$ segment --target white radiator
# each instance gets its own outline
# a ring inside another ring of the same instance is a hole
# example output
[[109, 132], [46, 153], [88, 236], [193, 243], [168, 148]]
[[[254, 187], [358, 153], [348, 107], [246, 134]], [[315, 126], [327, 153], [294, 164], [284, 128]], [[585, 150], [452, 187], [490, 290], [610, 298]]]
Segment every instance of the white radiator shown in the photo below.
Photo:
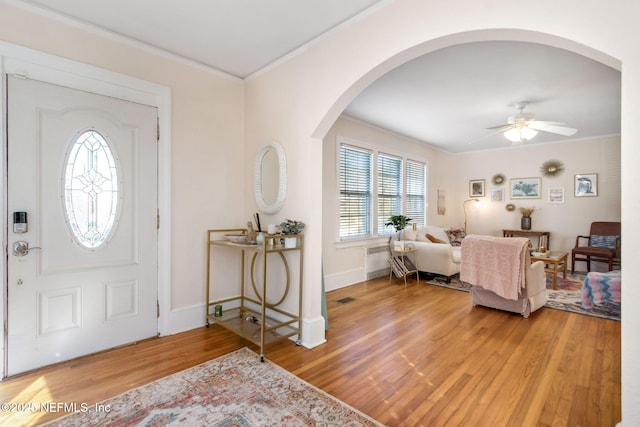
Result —
[[389, 273], [389, 265], [387, 261], [390, 257], [390, 252], [388, 243], [383, 245], [371, 246], [365, 248], [365, 257], [364, 262], [366, 279], [368, 280], [390, 274]]

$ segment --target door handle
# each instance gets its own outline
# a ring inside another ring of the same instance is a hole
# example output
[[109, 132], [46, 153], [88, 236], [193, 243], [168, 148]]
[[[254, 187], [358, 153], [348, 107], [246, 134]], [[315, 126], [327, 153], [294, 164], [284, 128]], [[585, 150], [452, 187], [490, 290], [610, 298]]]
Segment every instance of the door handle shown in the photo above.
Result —
[[20, 257], [24, 256], [28, 254], [30, 250], [38, 249], [42, 249], [39, 247], [29, 247], [29, 243], [25, 241], [17, 241], [13, 243], [13, 255], [16, 256]]

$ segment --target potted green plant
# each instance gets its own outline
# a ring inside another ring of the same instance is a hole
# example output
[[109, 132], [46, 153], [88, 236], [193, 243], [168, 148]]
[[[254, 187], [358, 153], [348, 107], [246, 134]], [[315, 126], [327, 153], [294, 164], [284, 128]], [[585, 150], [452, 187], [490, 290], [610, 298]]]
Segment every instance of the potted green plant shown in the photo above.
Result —
[[388, 227], [389, 226], [393, 226], [397, 233], [398, 240], [400, 240], [400, 235], [401, 231], [405, 229], [405, 228], [412, 219], [407, 217], [403, 215], [392, 215], [387, 221], [384, 225]]
[[[280, 224], [281, 233], [285, 235], [292, 235], [301, 234], [305, 227], [304, 222], [293, 220], [288, 219]], [[292, 248], [296, 247], [297, 243], [297, 238], [293, 237], [288, 238], [284, 238], [284, 242], [285, 248]]]

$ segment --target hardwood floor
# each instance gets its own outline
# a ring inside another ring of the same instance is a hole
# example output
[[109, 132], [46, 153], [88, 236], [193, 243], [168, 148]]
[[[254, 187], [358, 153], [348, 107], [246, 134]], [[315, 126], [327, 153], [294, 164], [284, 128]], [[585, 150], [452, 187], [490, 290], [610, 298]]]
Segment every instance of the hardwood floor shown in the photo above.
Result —
[[[409, 281], [406, 290], [399, 280], [389, 284], [387, 277], [330, 292], [327, 297], [330, 326], [325, 344], [310, 350], [286, 341], [267, 347], [266, 358], [385, 424], [391, 426], [615, 426], [621, 417], [620, 323], [544, 308], [525, 319], [517, 315], [480, 307], [472, 308], [468, 294]], [[91, 404], [245, 346], [257, 351], [257, 347], [214, 325], [167, 337], [153, 339], [74, 360], [5, 380], [0, 385], [0, 402], [28, 403], [47, 401]], [[1, 412], [0, 425], [34, 425], [65, 415], [61, 413], [20, 414]], [[351, 296], [355, 301], [343, 304], [336, 301]]]

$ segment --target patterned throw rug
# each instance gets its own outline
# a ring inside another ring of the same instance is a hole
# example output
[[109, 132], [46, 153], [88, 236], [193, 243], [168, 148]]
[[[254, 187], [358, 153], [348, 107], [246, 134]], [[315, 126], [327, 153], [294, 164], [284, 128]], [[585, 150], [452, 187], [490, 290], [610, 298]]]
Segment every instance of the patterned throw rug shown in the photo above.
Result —
[[107, 411], [78, 412], [52, 422], [46, 426], [200, 426], [223, 427], [278, 426], [382, 426], [379, 423], [297, 377], [269, 361], [262, 363], [257, 355], [246, 347], [234, 352], [135, 389], [101, 403], [98, 407], [111, 409]]
[[[557, 290], [552, 290], [552, 275], [548, 273], [546, 278], [547, 296], [547, 300], [546, 307], [591, 316], [620, 321], [620, 303], [608, 303], [596, 306], [591, 309], [583, 309], [581, 302], [582, 285], [584, 278], [584, 274], [573, 274], [567, 273], [567, 280], [558, 275], [557, 282]], [[455, 275], [451, 279], [450, 283], [446, 283], [446, 280], [442, 277], [437, 276], [431, 279], [427, 280], [427, 284], [468, 292], [470, 288], [470, 284], [459, 281], [459, 276]]]

